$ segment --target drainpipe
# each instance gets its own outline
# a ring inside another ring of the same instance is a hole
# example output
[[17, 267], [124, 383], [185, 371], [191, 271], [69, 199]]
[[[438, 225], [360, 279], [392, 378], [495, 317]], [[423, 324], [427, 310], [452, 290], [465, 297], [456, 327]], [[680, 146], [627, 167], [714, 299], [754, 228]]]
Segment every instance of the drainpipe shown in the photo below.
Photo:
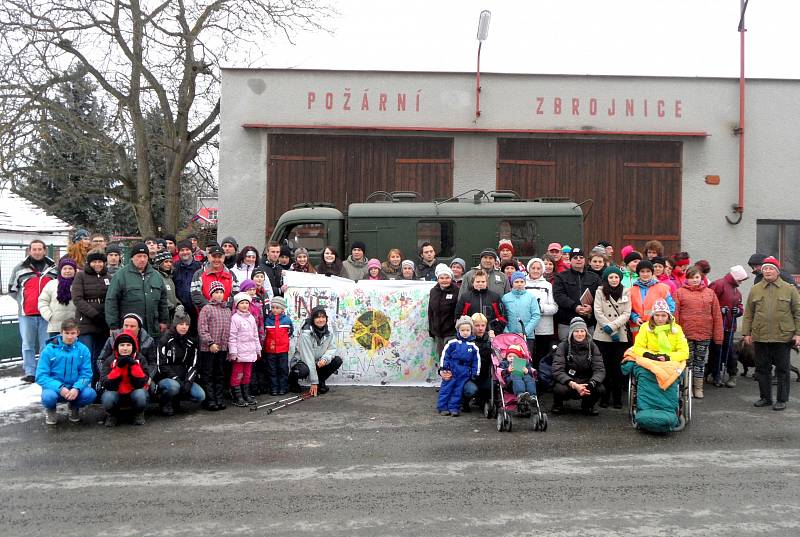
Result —
[[745, 13], [749, 0], [740, 0], [740, 19], [738, 29], [740, 36], [740, 66], [739, 89], [739, 126], [733, 132], [739, 135], [738, 190], [738, 203], [732, 207], [733, 212], [738, 215], [738, 219], [734, 221], [727, 216], [725, 217], [728, 223], [735, 225], [739, 224], [742, 220], [744, 209], [744, 197], [745, 175], [744, 165], [745, 151], [745, 34], [746, 30], [745, 25]]

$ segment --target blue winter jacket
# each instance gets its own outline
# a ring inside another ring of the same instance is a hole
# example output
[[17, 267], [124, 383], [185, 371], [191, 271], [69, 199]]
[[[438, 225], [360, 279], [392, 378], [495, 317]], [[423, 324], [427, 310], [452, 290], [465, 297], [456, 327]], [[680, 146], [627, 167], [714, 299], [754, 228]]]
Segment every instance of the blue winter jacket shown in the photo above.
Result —
[[88, 348], [82, 343], [77, 341], [71, 345], [63, 343], [61, 336], [57, 335], [49, 340], [39, 359], [36, 374], [36, 382], [44, 389], [48, 389], [57, 392], [63, 387], [81, 390], [90, 385], [92, 377], [91, 354]]
[[183, 261], [179, 260], [174, 266], [172, 279], [175, 285], [175, 290], [178, 300], [188, 309], [193, 307], [191, 295], [191, 283], [195, 273], [203, 266], [195, 260], [186, 265]]
[[474, 341], [475, 337], [471, 336], [465, 340], [458, 336], [446, 344], [442, 352], [440, 364], [440, 369], [451, 371], [456, 378], [465, 377], [470, 378], [477, 377], [480, 372], [480, 360], [479, 349]]
[[505, 306], [508, 323], [505, 329], [505, 333], [521, 333], [522, 328], [520, 322], [525, 325], [525, 334], [526, 338], [533, 339], [535, 336], [535, 329], [541, 317], [538, 301], [533, 295], [525, 290], [513, 290], [502, 297], [503, 306]]

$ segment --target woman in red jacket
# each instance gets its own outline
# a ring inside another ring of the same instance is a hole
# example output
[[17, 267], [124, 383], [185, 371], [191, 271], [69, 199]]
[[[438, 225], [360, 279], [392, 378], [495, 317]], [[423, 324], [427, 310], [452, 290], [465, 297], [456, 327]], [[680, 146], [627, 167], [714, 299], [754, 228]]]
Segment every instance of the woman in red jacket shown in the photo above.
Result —
[[702, 283], [703, 274], [698, 267], [691, 267], [686, 272], [686, 282], [677, 292], [675, 298], [675, 320], [681, 326], [688, 341], [690, 354], [688, 364], [692, 371], [693, 379], [693, 396], [698, 399], [704, 398], [703, 387], [705, 367], [709, 352], [709, 346], [712, 339], [717, 345], [721, 344], [723, 336], [722, 318], [719, 303], [715, 292]]

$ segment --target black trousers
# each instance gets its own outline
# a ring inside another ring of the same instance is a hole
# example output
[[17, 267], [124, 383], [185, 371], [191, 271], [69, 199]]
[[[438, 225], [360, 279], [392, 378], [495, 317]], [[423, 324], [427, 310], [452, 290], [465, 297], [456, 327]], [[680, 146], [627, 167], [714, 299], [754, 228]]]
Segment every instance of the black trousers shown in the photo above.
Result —
[[225, 376], [225, 364], [227, 361], [227, 351], [221, 351], [214, 353], [201, 351], [198, 356], [200, 364], [199, 370], [200, 378], [200, 382], [207, 396], [206, 400], [210, 403], [214, 402], [218, 403], [222, 401], [224, 388], [228, 385], [227, 381], [231, 375]]
[[558, 342], [554, 340], [555, 336], [551, 334], [549, 335], [535, 335], [535, 343], [532, 355], [532, 361], [535, 368], [538, 370], [541, 359], [551, 352], [553, 344]]
[[[317, 367], [318, 385], [325, 385], [326, 380], [340, 368], [343, 362], [341, 358], [337, 356], [331, 360], [331, 362], [322, 367]], [[289, 384], [292, 385], [297, 384], [298, 380], [307, 378], [310, 373], [308, 366], [302, 362], [298, 362], [291, 367], [289, 374]]]
[[603, 357], [606, 375], [603, 383], [606, 391], [602, 398], [603, 401], [608, 402], [610, 396], [614, 404], [620, 404], [622, 400], [622, 391], [625, 384], [625, 378], [622, 373], [621, 368], [621, 364], [625, 351], [631, 344], [620, 342], [606, 342], [594, 340]]
[[772, 401], [772, 369], [774, 365], [777, 382], [777, 402], [788, 402], [790, 387], [790, 353], [793, 342], [781, 343], [768, 343], [754, 342], [756, 371], [761, 399]]
[[588, 396], [584, 397], [579, 396], [578, 392], [564, 384], [560, 383], [556, 383], [553, 388], [553, 392], [554, 406], [561, 406], [565, 400], [580, 399], [582, 408], [591, 408], [597, 403], [605, 392], [605, 387], [601, 384], [595, 387]]

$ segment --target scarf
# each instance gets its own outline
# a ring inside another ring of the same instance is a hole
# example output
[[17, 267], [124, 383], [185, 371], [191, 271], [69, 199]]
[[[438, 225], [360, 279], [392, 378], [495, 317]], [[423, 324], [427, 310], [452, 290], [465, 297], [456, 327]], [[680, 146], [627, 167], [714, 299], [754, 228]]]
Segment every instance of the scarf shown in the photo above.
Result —
[[296, 262], [291, 265], [291, 271], [310, 273], [310, 265], [311, 264], [307, 263], [304, 265], [300, 265]]
[[341, 273], [342, 267], [342, 263], [337, 257], [332, 264], [327, 263], [323, 260], [317, 267], [317, 273], [328, 276], [333, 275], [337, 276]]
[[669, 340], [669, 333], [671, 333], [671, 324], [667, 325], [658, 325], [653, 328], [653, 333], [656, 334], [660, 353], [668, 354], [673, 350], [671, 344]]
[[64, 278], [59, 274], [57, 281], [58, 281], [57, 292], [56, 297], [58, 302], [63, 305], [68, 305], [72, 299], [71, 288], [74, 278]]

